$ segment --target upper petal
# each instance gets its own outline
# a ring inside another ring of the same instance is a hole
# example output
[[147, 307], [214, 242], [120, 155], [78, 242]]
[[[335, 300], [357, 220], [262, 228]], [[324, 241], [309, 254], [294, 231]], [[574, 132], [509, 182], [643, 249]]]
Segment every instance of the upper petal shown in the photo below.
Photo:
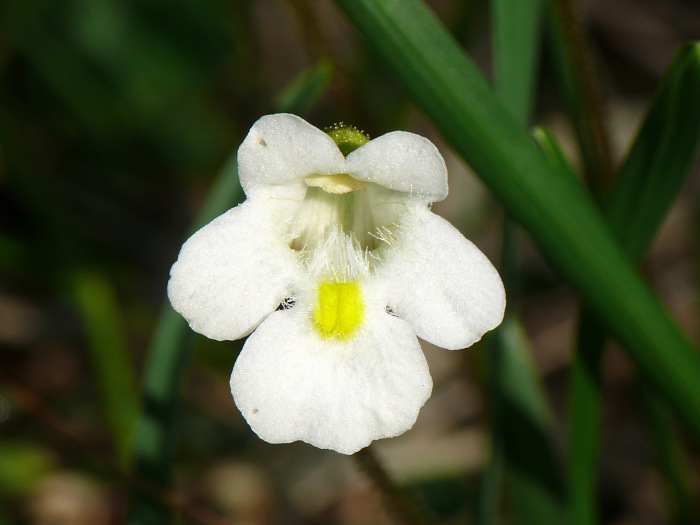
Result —
[[195, 233], [183, 246], [170, 274], [167, 292], [173, 308], [187, 319], [192, 329], [210, 338], [218, 340], [233, 340], [246, 336], [288, 296], [298, 271], [298, 264], [280, 232], [275, 230], [276, 221], [270, 203], [262, 199], [248, 201], [225, 213]]
[[410, 327], [402, 320], [389, 315], [380, 307], [367, 312], [366, 319], [356, 336], [348, 342], [321, 338], [311, 326], [307, 313], [297, 304], [289, 310], [275, 312], [250, 336], [236, 362], [231, 379], [232, 394], [239, 409], [257, 435], [271, 443], [285, 443], [301, 440], [320, 448], [332, 449], [350, 455], [374, 440], [399, 435], [413, 426], [420, 408], [430, 396], [432, 383], [424, 356]]
[[325, 175], [343, 173], [345, 164], [345, 159], [333, 140], [325, 133], [296, 115], [288, 114], [274, 114], [262, 117], [254, 124], [238, 150], [238, 165], [241, 184], [246, 193], [257, 186], [284, 183], [313, 174]]
[[396, 131], [381, 136], [369, 142], [348, 155], [347, 160], [346, 172], [356, 179], [375, 183], [388, 188], [415, 196], [426, 202], [436, 202], [444, 199], [448, 194], [447, 171], [444, 160], [435, 146], [428, 139], [412, 133], [403, 131]]
[[485, 255], [448, 222], [426, 209], [416, 209], [407, 215], [400, 232], [396, 245], [386, 251], [386, 258], [377, 271], [376, 278], [386, 286], [389, 305], [398, 316], [406, 320], [415, 330], [419, 337], [438, 346], [449, 349], [465, 348], [479, 340], [483, 334], [499, 325], [503, 317], [505, 305], [505, 294], [503, 285], [497, 272]]

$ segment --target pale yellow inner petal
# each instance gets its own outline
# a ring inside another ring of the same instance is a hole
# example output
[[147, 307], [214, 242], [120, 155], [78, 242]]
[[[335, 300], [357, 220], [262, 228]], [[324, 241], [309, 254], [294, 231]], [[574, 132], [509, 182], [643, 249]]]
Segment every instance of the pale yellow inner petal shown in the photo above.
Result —
[[310, 175], [305, 178], [306, 184], [311, 187], [318, 187], [331, 194], [343, 194], [367, 187], [368, 183], [363, 181], [357, 180], [346, 174], [321, 175]]

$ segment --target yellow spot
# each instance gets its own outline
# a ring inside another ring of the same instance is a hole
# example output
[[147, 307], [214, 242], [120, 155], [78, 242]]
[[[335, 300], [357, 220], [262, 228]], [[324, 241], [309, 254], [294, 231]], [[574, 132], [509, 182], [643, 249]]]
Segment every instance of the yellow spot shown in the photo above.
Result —
[[327, 339], [332, 338], [346, 340], [350, 338], [362, 322], [364, 314], [364, 304], [362, 299], [360, 286], [357, 281], [347, 282], [334, 282], [324, 281], [319, 284], [317, 291], [317, 303], [313, 313], [314, 325], [321, 337]]

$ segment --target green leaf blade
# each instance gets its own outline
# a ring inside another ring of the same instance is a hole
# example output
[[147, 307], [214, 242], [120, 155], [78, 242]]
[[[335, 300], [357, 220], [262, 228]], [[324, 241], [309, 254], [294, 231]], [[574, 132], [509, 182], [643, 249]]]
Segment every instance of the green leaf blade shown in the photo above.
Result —
[[[679, 190], [692, 162], [700, 136], [700, 57], [698, 44], [688, 44], [679, 51], [669, 69], [623, 165], [610, 198], [605, 205], [606, 217], [623, 250], [634, 264], [640, 261]], [[600, 425], [600, 366], [604, 344], [609, 332], [589, 310], [583, 309], [578, 332], [578, 348], [572, 366], [568, 414], [570, 521], [573, 525], [591, 525], [597, 522], [596, 499]], [[672, 434], [658, 431], [664, 426], [657, 421], [661, 411], [650, 408], [649, 412], [663, 467], [680, 514], [688, 514], [687, 492], [682, 485], [683, 474], [678, 471], [679, 461], [671, 461], [678, 445], [671, 440]], [[648, 392], [646, 397], [654, 405], [659, 404]]]
[[615, 186], [605, 207], [608, 222], [632, 261], [640, 260], [681, 186], [696, 155], [700, 134], [700, 42], [686, 44], [677, 54], [662, 82], [661, 86], [620, 170]]
[[80, 270], [73, 277], [73, 295], [84, 325], [90, 359], [101, 398], [103, 408], [120, 462], [124, 465], [128, 463], [133, 442], [133, 436], [138, 410], [138, 398], [133, 367], [130, 361], [130, 354], [114, 292], [109, 282], [97, 273], [90, 271]]
[[[161, 311], [156, 330], [150, 347], [142, 388], [142, 405], [137, 427], [134, 452], [135, 460], [134, 470], [137, 475], [161, 486], [169, 485], [178, 437], [176, 419], [187, 363], [196, 337], [185, 320], [166, 302]], [[244, 196], [238, 177], [237, 155], [235, 151], [230, 155], [214, 183], [209, 195], [193, 222], [190, 233], [193, 233], [238, 203]], [[319, 88], [319, 79], [330, 73], [322, 63], [316, 74], [302, 75], [279, 97], [280, 103], [287, 103], [286, 111], [302, 113], [301, 105], [308, 104], [326, 88], [326, 83]], [[168, 523], [171, 512], [159, 501], [147, 494], [137, 494], [133, 500], [129, 523], [136, 525], [147, 523]]]
[[[477, 514], [479, 525], [500, 522], [499, 507], [501, 479], [505, 481], [508, 502], [521, 524], [560, 523], [563, 516], [563, 501], [561, 472], [554, 456], [554, 425], [542, 386], [531, 361], [529, 344], [511, 305], [500, 328], [494, 333], [484, 357], [488, 373], [488, 392], [493, 434], [491, 456], [484, 476]], [[524, 126], [528, 123], [532, 109], [536, 77], [541, 0], [526, 0], [516, 3], [505, 0], [494, 0], [492, 7], [494, 90], [513, 117]], [[509, 298], [517, 295], [517, 228], [510, 218], [505, 218], [503, 233], [501, 274]]]
[[429, 10], [420, 1], [336, 0], [377, 53], [389, 66], [405, 89], [440, 129], [444, 135], [521, 224], [526, 227], [553, 265], [575, 288], [615, 335], [624, 343], [635, 362], [700, 439], [700, 400], [694, 395], [700, 372], [700, 359], [654, 296], [634, 272], [613, 240], [605, 224], [580, 184], [556, 172], [526, 133], [498, 101], [481, 76]]

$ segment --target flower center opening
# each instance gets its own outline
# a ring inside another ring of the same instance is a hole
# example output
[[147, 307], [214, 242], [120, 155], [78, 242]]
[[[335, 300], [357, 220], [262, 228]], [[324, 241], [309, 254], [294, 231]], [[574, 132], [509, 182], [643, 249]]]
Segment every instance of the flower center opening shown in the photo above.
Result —
[[361, 248], [371, 250], [376, 247], [376, 238], [372, 236], [377, 227], [374, 223], [374, 219], [368, 198], [367, 190], [363, 190], [343, 192], [329, 192], [324, 188], [311, 185], [307, 189], [305, 199], [294, 220], [293, 227], [297, 232], [291, 244], [292, 249], [299, 251], [306, 249], [313, 251], [327, 238], [329, 230], [340, 227], [343, 233], [357, 240]]
[[313, 315], [314, 326], [321, 337], [325, 339], [331, 339], [348, 340], [354, 333], [360, 325], [364, 316], [364, 304], [358, 281], [339, 282], [321, 281], [317, 288], [317, 300]]

